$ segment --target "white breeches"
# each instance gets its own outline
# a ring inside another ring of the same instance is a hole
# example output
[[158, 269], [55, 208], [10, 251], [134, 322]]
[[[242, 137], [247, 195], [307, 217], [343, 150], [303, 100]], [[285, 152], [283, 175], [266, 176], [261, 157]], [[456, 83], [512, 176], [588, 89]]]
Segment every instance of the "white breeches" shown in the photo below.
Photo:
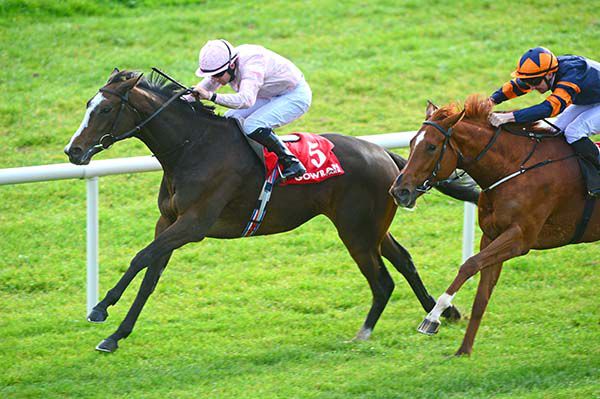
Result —
[[263, 98], [259, 98], [252, 107], [244, 109], [231, 109], [226, 112], [224, 116], [238, 119], [242, 124], [244, 133], [249, 134], [258, 128], [264, 127], [271, 128], [276, 128], [288, 124], [297, 119], [307, 112], [311, 104], [312, 98], [312, 93], [309, 85], [305, 82], [301, 82], [297, 87], [290, 91], [275, 97], [267, 99]]
[[600, 134], [600, 103], [588, 105], [577, 105], [573, 104], [567, 107], [564, 112], [559, 115], [554, 123], [558, 127], [565, 132], [566, 141], [570, 144], [584, 137], [587, 137], [596, 134]]

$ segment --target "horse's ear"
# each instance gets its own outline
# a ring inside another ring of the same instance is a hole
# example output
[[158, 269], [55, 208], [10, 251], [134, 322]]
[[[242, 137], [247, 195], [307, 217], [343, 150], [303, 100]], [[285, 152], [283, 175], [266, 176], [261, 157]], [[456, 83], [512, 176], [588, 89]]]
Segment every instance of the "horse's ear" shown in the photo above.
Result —
[[107, 81], [107, 83], [110, 82], [113, 77], [118, 73], [119, 73], [119, 69], [115, 67], [111, 73]]
[[438, 107], [429, 100], [427, 100], [426, 115], [426, 120], [428, 120], [431, 116], [439, 107]]
[[449, 128], [453, 126], [459, 122], [463, 118], [465, 114], [465, 110], [464, 109], [460, 112], [452, 115], [443, 120], [441, 124], [447, 128]]
[[122, 90], [127, 91], [132, 90], [139, 82], [143, 75], [143, 73], [138, 73], [130, 72], [123, 76], [124, 80], [120, 86]]
[[133, 86], [134, 87], [138, 84], [143, 75], [143, 73], [140, 73], [135, 81], [135, 82]]

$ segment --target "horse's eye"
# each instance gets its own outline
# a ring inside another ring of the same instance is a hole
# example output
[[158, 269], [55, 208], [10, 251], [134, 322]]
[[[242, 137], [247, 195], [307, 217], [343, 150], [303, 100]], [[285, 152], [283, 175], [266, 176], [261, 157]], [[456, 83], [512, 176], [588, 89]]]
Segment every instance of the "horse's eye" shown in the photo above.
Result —
[[436, 145], [432, 144], [428, 144], [426, 148], [428, 152], [434, 152], [436, 149], [437, 148]]
[[110, 112], [112, 108], [110, 107], [105, 107], [101, 109], [101, 113], [108, 113]]

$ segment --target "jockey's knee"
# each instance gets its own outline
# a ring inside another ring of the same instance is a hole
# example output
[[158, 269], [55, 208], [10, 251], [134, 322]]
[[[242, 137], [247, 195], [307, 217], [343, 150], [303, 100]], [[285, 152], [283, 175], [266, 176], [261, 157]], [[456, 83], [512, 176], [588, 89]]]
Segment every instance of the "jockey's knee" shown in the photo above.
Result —
[[579, 140], [579, 139], [587, 137], [593, 134], [590, 124], [585, 122], [576, 123], [572, 123], [567, 126], [564, 130], [565, 134], [565, 138], [568, 144], [572, 144], [574, 142]]
[[279, 126], [273, 123], [264, 118], [256, 118], [252, 116], [247, 117], [243, 122], [243, 130], [246, 135], [251, 134], [259, 129], [269, 129], [271, 130]]
[[230, 118], [235, 118], [243, 122], [244, 118], [241, 111], [240, 113], [240, 110], [234, 109], [228, 109], [224, 114], [225, 117]]

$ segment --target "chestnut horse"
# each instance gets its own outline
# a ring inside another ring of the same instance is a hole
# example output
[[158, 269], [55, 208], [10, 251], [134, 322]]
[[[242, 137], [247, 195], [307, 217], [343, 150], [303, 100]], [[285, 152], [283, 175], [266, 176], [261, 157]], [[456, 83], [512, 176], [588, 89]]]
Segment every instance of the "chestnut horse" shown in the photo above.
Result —
[[[483, 188], [478, 202], [479, 224], [483, 233], [480, 244], [480, 252], [465, 261], [454, 280], [419, 327], [420, 332], [431, 335], [436, 333], [440, 327], [439, 317], [442, 311], [451, 305], [451, 300], [467, 279], [481, 271], [481, 275], [467, 330], [457, 355], [471, 354], [474, 339], [494, 287], [497, 283], [504, 261], [526, 254], [532, 249], [545, 249], [563, 246], [574, 242], [592, 242], [600, 239], [600, 206], [587, 198], [578, 163], [571, 148], [561, 136], [553, 135], [539, 126], [511, 124], [511, 134], [503, 129], [492, 127], [487, 120], [492, 108], [488, 100], [474, 95], [467, 98], [463, 112], [453, 105], [438, 109], [430, 103], [426, 113], [426, 121], [411, 142], [411, 150], [408, 162], [390, 190], [397, 203], [404, 207], [413, 207], [417, 198], [438, 181], [444, 181], [457, 167], [465, 170]], [[592, 212], [585, 231], [579, 227], [586, 204]], [[531, 133], [516, 134], [515, 128]]]
[[[160, 214], [155, 230], [155, 239], [135, 256], [121, 279], [94, 308], [88, 317], [91, 322], [103, 322], [108, 316], [107, 307], [115, 305], [134, 277], [143, 269], [147, 269], [136, 298], [125, 318], [116, 331], [97, 346], [99, 351], [114, 352], [118, 347], [118, 341], [130, 334], [143, 307], [156, 285], [174, 250], [190, 242], [199, 242], [206, 237], [223, 238], [239, 238], [250, 218], [264, 181], [264, 167], [233, 120], [216, 115], [213, 110], [199, 103], [191, 104], [178, 97], [186, 92], [160, 78], [142, 79], [140, 73], [114, 70], [108, 81], [88, 103], [84, 121], [64, 150], [73, 164], [87, 164], [93, 155], [128, 137], [136, 137], [146, 144], [161, 164], [164, 172], [158, 199]], [[324, 214], [334, 223], [341, 239], [369, 283], [373, 299], [365, 321], [355, 338], [361, 340], [369, 338], [392, 293], [394, 283], [383, 262], [381, 254], [405, 277], [424, 309], [429, 312], [436, 303], [424, 287], [408, 252], [387, 232], [397, 208], [387, 191], [406, 161], [402, 158], [374, 144], [348, 136], [330, 134], [325, 136], [335, 144], [334, 151], [345, 171], [344, 175], [331, 178], [318, 184], [278, 186], [273, 188], [269, 210], [256, 235], [274, 234], [294, 229], [319, 214]], [[477, 187], [451, 184], [440, 190], [455, 197], [475, 201], [478, 195]], [[452, 307], [445, 315], [451, 318], [460, 318], [458, 311]], [[278, 254], [265, 254], [267, 258]]]

